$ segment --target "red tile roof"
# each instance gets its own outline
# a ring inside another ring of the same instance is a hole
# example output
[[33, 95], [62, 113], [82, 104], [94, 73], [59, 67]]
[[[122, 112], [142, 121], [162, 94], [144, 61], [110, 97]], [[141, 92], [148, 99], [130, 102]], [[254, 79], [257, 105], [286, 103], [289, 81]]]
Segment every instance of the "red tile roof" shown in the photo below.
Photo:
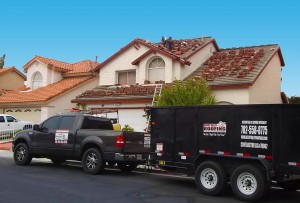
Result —
[[77, 98], [71, 101], [74, 103], [81, 103], [85, 101], [98, 100], [96, 101], [106, 100], [104, 101], [112, 100], [110, 101], [120, 100], [120, 101], [124, 99], [129, 100], [133, 99], [135, 100], [140, 99], [149, 101], [152, 100], [153, 95], [155, 90], [155, 86], [153, 85], [131, 85], [129, 86], [117, 86], [101, 87], [97, 87], [91, 90], [86, 91], [76, 97]]
[[216, 86], [241, 85], [252, 85], [256, 80], [273, 57], [278, 52], [281, 61], [281, 65], [284, 66], [284, 61], [280, 49], [278, 45], [261, 45], [263, 46], [258, 46], [239, 48], [225, 49], [218, 52], [214, 52], [213, 56], [212, 56], [192, 74], [187, 78], [203, 78], [207, 80], [209, 85], [213, 87]]
[[18, 74], [23, 78], [25, 79], [23, 80], [26, 80], [26, 76], [22, 73], [16, 68], [13, 66], [11, 67], [9, 67], [0, 69], [0, 75], [1, 75], [8, 72], [13, 71], [14, 71]]
[[213, 38], [207, 37], [203, 38], [189, 39], [176, 40], [172, 40], [174, 44], [173, 48], [171, 51], [165, 47], [163, 46], [162, 42], [157, 43], [153, 43], [147, 40], [142, 39], [138, 38], [134, 40], [121, 49], [102, 63], [96, 67], [97, 70], [101, 68], [120, 55], [128, 49], [133, 46], [138, 50], [141, 44], [149, 48], [150, 50], [145, 53], [144, 54], [133, 61], [132, 64], [135, 65], [144, 57], [148, 55], [153, 52], [157, 52], [166, 56], [183, 64], [190, 65], [191, 63], [188, 59], [207, 45], [211, 43], [215, 45], [216, 49], [219, 50], [218, 46], [216, 42]]
[[24, 70], [24, 72], [27, 72], [29, 65], [32, 64], [33, 61], [37, 60], [47, 65], [48, 65], [48, 67], [55, 69], [64, 73], [65, 74], [71, 74], [84, 73], [93, 72], [95, 71], [95, 67], [99, 65], [100, 63], [94, 61], [88, 60], [86, 60], [72, 64], [56, 60], [39, 56], [36, 56], [23, 66]]
[[66, 92], [67, 91], [72, 89], [96, 77], [87, 76], [83, 76], [81, 77], [72, 77], [64, 79], [60, 81], [44, 87], [42, 87], [32, 91], [13, 91], [9, 93], [7, 93], [2, 96], [0, 96], [0, 104], [18, 103], [39, 102], [46, 102]]

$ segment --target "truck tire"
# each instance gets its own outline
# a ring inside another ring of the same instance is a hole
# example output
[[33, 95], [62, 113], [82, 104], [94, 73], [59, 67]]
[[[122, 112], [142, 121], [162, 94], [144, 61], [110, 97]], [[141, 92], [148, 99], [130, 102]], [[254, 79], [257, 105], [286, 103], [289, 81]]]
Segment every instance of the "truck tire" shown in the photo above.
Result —
[[89, 174], [93, 174], [94, 175], [102, 172], [104, 168], [105, 163], [103, 160], [102, 154], [101, 153], [98, 149], [94, 148], [91, 148], [86, 150], [82, 158], [82, 162], [84, 171]]
[[32, 157], [29, 152], [29, 150], [27, 144], [23, 143], [19, 143], [19, 145], [18, 143], [14, 150], [14, 160], [17, 165], [23, 165], [21, 166], [29, 165], [31, 163]]
[[227, 183], [227, 175], [225, 170], [223, 166], [220, 164], [216, 162], [212, 161], [206, 161], [201, 164], [197, 167], [195, 178], [195, 182], [199, 192], [206, 195], [210, 195], [212, 196], [216, 195], [220, 195], [224, 190]]
[[51, 158], [51, 160], [55, 165], [59, 165], [65, 163], [66, 161], [66, 159], [60, 158]]
[[126, 173], [128, 173], [132, 171], [137, 168], [138, 163], [132, 162], [118, 162], [117, 164], [119, 169], [123, 172]]
[[278, 182], [278, 185], [282, 188], [287, 191], [296, 191], [300, 189], [300, 180], [292, 180], [290, 181], [282, 182]]
[[264, 172], [259, 168], [255, 166], [249, 165], [242, 165], [234, 170], [231, 177], [231, 186], [233, 191], [235, 195], [239, 200], [251, 202], [259, 200], [265, 193], [267, 190], [268, 186]]

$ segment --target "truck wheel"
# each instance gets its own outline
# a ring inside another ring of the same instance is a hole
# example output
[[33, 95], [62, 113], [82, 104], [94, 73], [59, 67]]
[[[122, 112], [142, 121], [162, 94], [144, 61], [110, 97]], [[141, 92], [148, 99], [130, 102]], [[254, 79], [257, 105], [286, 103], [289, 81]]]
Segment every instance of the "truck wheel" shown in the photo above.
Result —
[[293, 181], [279, 182], [278, 181], [278, 185], [282, 188], [287, 191], [296, 191], [300, 189], [300, 180], [291, 180]]
[[231, 177], [231, 186], [234, 193], [237, 198], [243, 201], [248, 201], [250, 202], [259, 200], [265, 193], [268, 187], [267, 181], [265, 176], [262, 170], [257, 167], [250, 165], [243, 165], [235, 169]]
[[15, 147], [14, 152], [14, 160], [17, 165], [21, 165], [26, 166], [24, 165], [29, 165], [32, 159], [32, 157], [29, 152], [28, 147], [25, 143], [20, 143]]
[[95, 148], [89, 148], [91, 149], [87, 149], [84, 154], [82, 160], [83, 168], [86, 173], [93, 174], [97, 174], [103, 171], [104, 167], [104, 163], [101, 152], [97, 149]]
[[66, 162], [66, 160], [61, 158], [51, 158], [51, 160], [55, 165], [59, 165], [62, 164]]
[[196, 185], [200, 193], [207, 195], [217, 195], [221, 194], [224, 190], [227, 182], [227, 177], [226, 172], [223, 166], [220, 164], [216, 162], [210, 161], [206, 161], [204, 162], [198, 166], [196, 173], [195, 178]]
[[132, 171], [136, 168], [138, 164], [134, 162], [118, 162], [117, 164], [119, 169], [123, 172], [127, 173]]

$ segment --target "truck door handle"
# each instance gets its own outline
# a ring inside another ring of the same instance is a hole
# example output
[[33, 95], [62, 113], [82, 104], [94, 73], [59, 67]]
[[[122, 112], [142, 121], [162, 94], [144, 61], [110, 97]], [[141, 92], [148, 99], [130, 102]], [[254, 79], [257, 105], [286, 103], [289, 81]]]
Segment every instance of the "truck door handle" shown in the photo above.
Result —
[[10, 124], [7, 125], [10, 126]]

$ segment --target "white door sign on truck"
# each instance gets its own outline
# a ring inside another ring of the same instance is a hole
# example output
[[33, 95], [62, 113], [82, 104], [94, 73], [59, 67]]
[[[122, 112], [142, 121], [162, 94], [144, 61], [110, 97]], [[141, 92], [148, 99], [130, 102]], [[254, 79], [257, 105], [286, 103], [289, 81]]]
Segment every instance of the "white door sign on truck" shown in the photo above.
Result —
[[66, 144], [68, 142], [68, 138], [69, 130], [57, 130], [55, 134], [55, 143], [60, 144]]

